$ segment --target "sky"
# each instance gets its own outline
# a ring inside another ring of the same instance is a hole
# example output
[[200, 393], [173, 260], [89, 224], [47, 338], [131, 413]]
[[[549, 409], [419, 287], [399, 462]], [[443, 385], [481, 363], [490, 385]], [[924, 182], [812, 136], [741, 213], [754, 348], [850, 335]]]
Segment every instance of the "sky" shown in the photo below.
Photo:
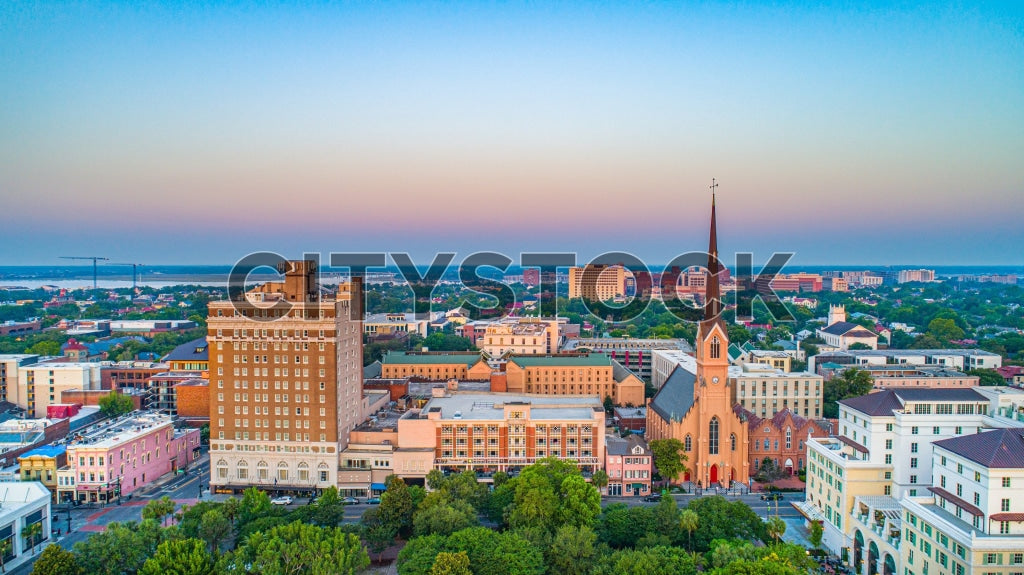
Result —
[[776, 251], [795, 253], [795, 264], [1024, 264], [1024, 4], [1017, 2], [651, 2], [407, 3], [165, 2], [0, 2], [0, 265], [62, 264], [61, 255], [96, 255], [148, 264], [228, 264], [262, 249], [297, 257], [303, 252], [402, 251], [427, 261], [437, 251], [519, 253], [533, 251], [576, 252], [581, 262], [610, 250], [630, 252], [655, 265], [706, 245], [711, 183], [716, 177], [720, 250], [753, 252], [760, 262]]

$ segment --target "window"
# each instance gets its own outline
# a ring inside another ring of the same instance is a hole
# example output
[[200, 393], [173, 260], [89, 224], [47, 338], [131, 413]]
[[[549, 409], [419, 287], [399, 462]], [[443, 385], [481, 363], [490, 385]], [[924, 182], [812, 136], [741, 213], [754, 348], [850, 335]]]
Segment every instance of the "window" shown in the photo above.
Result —
[[688, 452], [692, 450], [692, 439], [691, 437], [688, 433], [685, 437], [684, 442], [684, 450]]
[[719, 338], [716, 336], [712, 338], [710, 346], [710, 356], [712, 359], [716, 359], [720, 358], [721, 354], [721, 344]]
[[717, 455], [719, 452], [719, 421], [717, 417], [713, 417], [709, 425], [708, 444], [708, 453], [711, 455]]
[[1003, 488], [1007, 488], [1011, 487], [1011, 478], [1009, 477], [1003, 477], [1002, 480], [1002, 486]]
[[916, 458], [911, 458], [910, 463], [910, 467], [913, 468], [917, 468], [918, 466], [918, 458], [914, 457]]
[[916, 435], [919, 433], [919, 429], [917, 426], [913, 426], [911, 429], [911, 431], [912, 435]]
[[940, 433], [940, 427], [936, 426], [934, 427], [933, 428], [933, 434], [935, 435], [939, 435]]
[[735, 434], [731, 434], [730, 438], [731, 446], [731, 451], [735, 451], [737, 447], [737, 439]]
[[1009, 512], [1010, 510], [1010, 499], [1008, 498], [1003, 498], [1001, 501], [1001, 511], [1004, 512]]
[[885, 464], [887, 465], [891, 465], [892, 463], [892, 454], [885, 454]]
[[911, 453], [918, 453], [918, 442], [917, 444], [916, 442], [911, 444]]

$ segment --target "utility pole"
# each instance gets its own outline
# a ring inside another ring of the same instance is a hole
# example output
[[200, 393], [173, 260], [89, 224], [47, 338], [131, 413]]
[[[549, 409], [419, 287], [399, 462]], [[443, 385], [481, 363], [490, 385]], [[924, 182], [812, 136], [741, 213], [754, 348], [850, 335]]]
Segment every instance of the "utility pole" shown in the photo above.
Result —
[[80, 260], [92, 260], [93, 264], [93, 270], [94, 290], [98, 288], [97, 277], [97, 261], [109, 261], [109, 258], [96, 256], [60, 256], [61, 259]]

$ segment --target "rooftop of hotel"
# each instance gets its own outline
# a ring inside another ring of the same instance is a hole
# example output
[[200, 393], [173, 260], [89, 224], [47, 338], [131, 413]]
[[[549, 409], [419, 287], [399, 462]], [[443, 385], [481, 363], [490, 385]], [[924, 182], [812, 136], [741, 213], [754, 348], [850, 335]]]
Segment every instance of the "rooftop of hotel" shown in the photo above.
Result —
[[603, 353], [573, 353], [571, 354], [549, 354], [527, 355], [516, 355], [509, 357], [508, 362], [517, 364], [522, 367], [555, 367], [612, 366], [616, 363], [610, 356]]
[[563, 349], [568, 352], [581, 348], [626, 350], [630, 349], [645, 350], [662, 349], [687, 351], [692, 349], [684, 339], [663, 339], [647, 338], [643, 339], [633, 338], [610, 338], [578, 338], [567, 341]]
[[80, 431], [69, 443], [69, 447], [110, 448], [148, 433], [162, 426], [172, 424], [172, 416], [153, 412], [133, 412], [108, 422], [103, 422]]
[[454, 421], [465, 420], [471, 421], [482, 420], [500, 421], [505, 419], [504, 408], [508, 406], [530, 406], [530, 420], [582, 420], [589, 421], [595, 419], [595, 411], [603, 411], [602, 401], [595, 396], [555, 396], [524, 394], [496, 393], [476, 393], [455, 392], [442, 397], [434, 397], [425, 404], [418, 414], [409, 415], [425, 418], [427, 414], [439, 411], [441, 419]]
[[892, 416], [894, 412], [902, 410], [906, 402], [922, 402], [937, 403], [954, 402], [961, 403], [965, 402], [978, 403], [987, 401], [986, 397], [976, 392], [971, 388], [939, 388], [935, 389], [913, 388], [900, 388], [896, 387], [881, 391], [838, 401], [841, 405], [868, 415], [877, 416]]

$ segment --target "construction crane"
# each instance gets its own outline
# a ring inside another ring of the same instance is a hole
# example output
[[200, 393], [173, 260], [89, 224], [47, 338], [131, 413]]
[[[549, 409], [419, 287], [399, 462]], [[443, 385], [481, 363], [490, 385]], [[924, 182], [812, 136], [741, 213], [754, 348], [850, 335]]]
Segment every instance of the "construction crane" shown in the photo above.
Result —
[[110, 265], [131, 266], [133, 269], [132, 274], [132, 287], [133, 291], [136, 289], [137, 273], [138, 268], [144, 267], [144, 264], [132, 263], [112, 263], [106, 265]]
[[97, 280], [97, 261], [109, 261], [109, 258], [104, 257], [92, 256], [60, 256], [61, 259], [82, 260], [92, 260], [93, 264], [93, 269], [94, 289], [97, 289], [98, 285]]

